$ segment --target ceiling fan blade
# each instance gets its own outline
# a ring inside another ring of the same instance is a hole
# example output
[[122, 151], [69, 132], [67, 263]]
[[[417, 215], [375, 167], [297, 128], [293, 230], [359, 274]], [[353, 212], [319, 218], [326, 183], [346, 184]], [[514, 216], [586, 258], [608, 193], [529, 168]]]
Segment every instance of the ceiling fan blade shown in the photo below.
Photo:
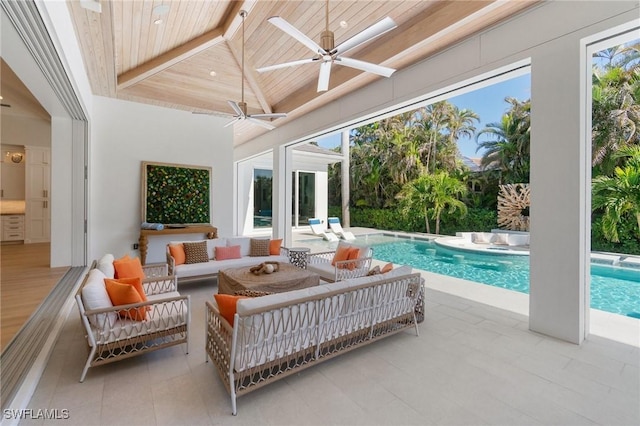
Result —
[[258, 68], [257, 67], [256, 71], [261, 73], [264, 72], [283, 68], [300, 65], [313, 62], [317, 60], [318, 59], [311, 58], [289, 62]]
[[318, 81], [317, 92], [328, 91], [329, 83], [331, 68], [332, 61], [325, 61], [321, 63], [319, 76]]
[[345, 66], [380, 75], [386, 77], [390, 77], [395, 71], [395, 69], [367, 62], [349, 58], [339, 57], [334, 60], [339, 64]]
[[287, 113], [262, 113], [260, 114], [252, 114], [247, 117], [249, 117], [253, 118], [270, 119], [283, 118], [287, 117]]
[[389, 17], [387, 17], [372, 25], [334, 48], [331, 52], [331, 54], [343, 54], [348, 51], [385, 33], [395, 28], [397, 25], [393, 19]]
[[247, 116], [246, 119], [252, 123], [258, 125], [259, 125], [268, 129], [271, 130], [275, 128], [275, 126], [274, 126], [268, 122], [264, 121], [254, 118], [251, 116]]
[[238, 116], [243, 117], [244, 115], [244, 113], [240, 107], [237, 103], [238, 102], [228, 100], [227, 102]]
[[242, 119], [243, 118], [239, 116], [237, 117], [236, 117], [232, 120], [225, 124], [223, 127], [228, 127], [234, 124]]
[[268, 23], [269, 22], [277, 27], [307, 47], [316, 54], [320, 54], [324, 53], [324, 49], [323, 49], [314, 41], [285, 20], [279, 16], [275, 16], [268, 19]]

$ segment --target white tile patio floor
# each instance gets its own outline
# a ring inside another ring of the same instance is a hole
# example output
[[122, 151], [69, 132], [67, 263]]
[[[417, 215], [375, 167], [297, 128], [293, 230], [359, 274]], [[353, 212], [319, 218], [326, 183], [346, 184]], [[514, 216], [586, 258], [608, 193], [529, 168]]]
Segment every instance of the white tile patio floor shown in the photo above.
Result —
[[617, 336], [604, 337], [610, 330], [610, 316], [592, 316], [593, 333], [580, 347], [529, 331], [526, 313], [528, 304], [526, 295], [426, 273], [426, 320], [419, 326], [420, 336], [406, 332], [358, 349], [239, 398], [237, 417], [231, 416], [229, 399], [212, 364], [205, 362], [204, 339], [204, 301], [217, 291], [215, 281], [182, 285], [180, 291], [191, 295], [192, 311], [191, 352], [187, 355], [182, 347], [174, 347], [90, 370], [84, 383], [78, 381], [86, 356], [86, 346], [76, 308], [71, 311], [28, 408], [69, 410], [69, 420], [24, 420], [19, 424], [112, 425], [258, 425], [431, 425], [519, 425], [532, 424], [555, 425], [640, 425], [640, 321], [623, 322]]

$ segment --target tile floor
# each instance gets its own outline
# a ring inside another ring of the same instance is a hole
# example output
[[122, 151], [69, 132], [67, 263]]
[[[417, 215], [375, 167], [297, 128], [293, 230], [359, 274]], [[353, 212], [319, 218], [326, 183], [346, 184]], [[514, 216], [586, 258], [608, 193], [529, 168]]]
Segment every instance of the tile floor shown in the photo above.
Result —
[[[591, 335], [581, 347], [528, 331], [528, 297], [523, 294], [423, 272], [427, 285], [425, 322], [421, 324], [419, 338], [409, 331], [355, 350], [239, 398], [237, 417], [231, 416], [229, 399], [211, 363], [205, 362], [204, 339], [204, 301], [217, 291], [215, 281], [181, 285], [180, 291], [191, 295], [192, 307], [191, 350], [186, 355], [183, 346], [174, 347], [90, 370], [84, 383], [77, 382], [88, 353], [75, 305], [68, 317], [28, 408], [68, 410], [69, 420], [22, 420], [21, 425], [60, 423], [66, 425], [258, 425], [431, 425], [590, 425], [640, 425], [640, 321], [591, 309]], [[296, 240], [307, 240], [314, 236], [303, 231], [296, 234]], [[321, 251], [326, 244], [320, 241], [313, 251]], [[350, 229], [357, 234], [376, 230]]]
[[[71, 311], [28, 408], [68, 410], [68, 420], [22, 420], [21, 425], [57, 423], [67, 425], [329, 425], [533, 425], [640, 425], [640, 321], [627, 323], [631, 336], [627, 344], [593, 334], [581, 347], [529, 331], [523, 295], [451, 279], [450, 283], [440, 276], [424, 273], [427, 281], [426, 318], [419, 328], [420, 337], [408, 331], [355, 350], [239, 398], [237, 417], [231, 416], [229, 399], [212, 364], [205, 362], [204, 339], [204, 301], [217, 291], [215, 281], [182, 285], [180, 291], [191, 295], [192, 309], [191, 350], [186, 355], [183, 346], [169, 348], [140, 357], [90, 369], [84, 384], [77, 382], [86, 358], [86, 346], [76, 308]], [[509, 310], [483, 303], [483, 298], [508, 304]], [[441, 291], [446, 284], [450, 292]]]

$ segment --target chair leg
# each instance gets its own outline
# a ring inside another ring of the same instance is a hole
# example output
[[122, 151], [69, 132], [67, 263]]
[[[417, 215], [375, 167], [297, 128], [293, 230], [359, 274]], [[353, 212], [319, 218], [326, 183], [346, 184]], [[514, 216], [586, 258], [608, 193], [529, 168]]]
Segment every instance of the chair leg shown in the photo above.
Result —
[[92, 360], [97, 350], [95, 346], [94, 345], [91, 349], [91, 350], [86, 363], [82, 372], [80, 380], [81, 384], [84, 381]]

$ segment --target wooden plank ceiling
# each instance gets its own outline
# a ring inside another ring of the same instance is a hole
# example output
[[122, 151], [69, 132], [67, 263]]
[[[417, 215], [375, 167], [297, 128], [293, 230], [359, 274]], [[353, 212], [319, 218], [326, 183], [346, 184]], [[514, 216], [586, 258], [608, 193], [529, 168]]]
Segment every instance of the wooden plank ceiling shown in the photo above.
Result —
[[[261, 73], [254, 71], [260, 67], [312, 57], [309, 49], [266, 21], [270, 16], [280, 16], [320, 45], [320, 32], [325, 29], [327, 3], [323, 0], [247, 0], [243, 1], [145, 0], [98, 0], [101, 6], [100, 13], [82, 7], [81, 1], [75, 0], [68, 3], [94, 94], [190, 111], [233, 116], [227, 100], [241, 102], [243, 84], [248, 113], [286, 112], [289, 116], [271, 122], [276, 127], [382, 77], [337, 65], [333, 65], [328, 92], [316, 92], [320, 64], [313, 63]], [[443, 1], [406, 0], [330, 0], [329, 4], [329, 29], [334, 32], [337, 45], [389, 15], [399, 26], [381, 36], [350, 51], [347, 56], [397, 69], [401, 69], [434, 54], [471, 35], [535, 4], [537, 0], [464, 0]], [[240, 144], [268, 130], [245, 121], [235, 124], [235, 144]], [[242, 28], [241, 9], [248, 12], [245, 22], [245, 78], [242, 82]], [[164, 14], [155, 13], [157, 5], [169, 10]]]

